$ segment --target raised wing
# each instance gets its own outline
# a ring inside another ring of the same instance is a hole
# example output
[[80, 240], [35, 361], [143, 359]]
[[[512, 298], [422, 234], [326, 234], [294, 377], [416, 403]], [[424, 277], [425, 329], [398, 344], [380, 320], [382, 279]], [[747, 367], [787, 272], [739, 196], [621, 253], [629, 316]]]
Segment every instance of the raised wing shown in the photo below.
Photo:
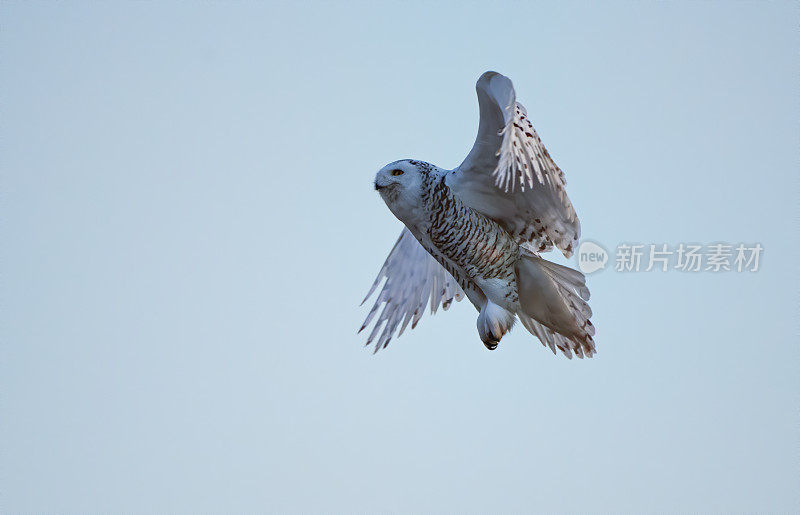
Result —
[[581, 233], [578, 218], [565, 190], [565, 177], [546, 150], [528, 118], [525, 108], [517, 102], [513, 85], [508, 78], [495, 72], [486, 72], [479, 79], [476, 85], [480, 114], [478, 133], [473, 147], [464, 161], [447, 179], [448, 186], [469, 206], [496, 220], [522, 244], [537, 252], [548, 251], [555, 245], [569, 258]]
[[386, 279], [373, 307], [359, 331], [359, 333], [367, 327], [380, 309], [380, 314], [366, 343], [367, 346], [380, 334], [375, 344], [375, 352], [387, 346], [398, 327], [400, 337], [410, 321], [412, 329], [417, 325], [430, 299], [431, 313], [436, 313], [440, 303], [445, 311], [449, 308], [453, 300], [460, 301], [464, 296], [464, 292], [454, 279], [422, 246], [406, 227], [402, 232], [362, 304], [372, 295], [384, 278]]

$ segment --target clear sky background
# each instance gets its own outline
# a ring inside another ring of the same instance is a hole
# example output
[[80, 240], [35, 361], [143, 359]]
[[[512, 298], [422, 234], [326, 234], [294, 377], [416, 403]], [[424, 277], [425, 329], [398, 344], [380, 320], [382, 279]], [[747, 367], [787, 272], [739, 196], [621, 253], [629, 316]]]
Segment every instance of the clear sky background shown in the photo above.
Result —
[[[310, 2], [5, 2], [0, 5], [0, 152], [2, 216], [1, 404], [2, 511], [536, 511], [795, 511], [800, 509], [800, 385], [798, 341], [798, 4], [794, 2], [354, 3]], [[475, 310], [466, 302], [429, 317], [374, 357], [357, 331], [368, 309], [358, 306], [402, 227], [371, 188], [374, 173], [387, 162], [412, 156], [449, 168], [459, 165], [472, 143], [478, 125], [474, 82], [489, 68], [511, 77], [543, 140], [563, 170], [586, 237], [602, 243], [759, 242], [766, 248], [758, 273], [599, 273], [589, 277], [599, 355], [583, 362], [553, 355], [519, 326], [490, 353], [477, 337]]]

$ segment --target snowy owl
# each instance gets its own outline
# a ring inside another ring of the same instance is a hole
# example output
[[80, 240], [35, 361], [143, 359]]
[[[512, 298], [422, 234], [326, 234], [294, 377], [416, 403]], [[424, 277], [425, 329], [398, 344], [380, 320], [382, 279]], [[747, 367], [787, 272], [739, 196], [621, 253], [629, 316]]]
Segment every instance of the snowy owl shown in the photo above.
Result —
[[570, 257], [579, 237], [580, 227], [577, 215], [566, 193], [564, 175], [552, 159], [529, 120], [525, 109], [517, 100], [511, 80], [496, 72], [485, 72], [476, 83], [480, 118], [475, 144], [461, 165], [453, 170], [445, 170], [423, 161], [408, 159], [392, 162], [378, 171], [373, 185], [391, 211], [405, 226], [364, 301], [386, 280], [359, 333], [379, 314], [366, 344], [375, 343], [375, 351], [386, 347], [396, 331], [401, 334], [410, 322], [414, 328], [429, 302], [433, 314], [441, 304], [444, 310], [465, 295], [478, 311], [477, 330], [484, 345], [492, 351], [519, 318], [524, 327], [554, 352], [559, 348], [566, 356], [591, 357], [595, 352], [588, 291], [583, 274], [539, 257], [554, 246]]

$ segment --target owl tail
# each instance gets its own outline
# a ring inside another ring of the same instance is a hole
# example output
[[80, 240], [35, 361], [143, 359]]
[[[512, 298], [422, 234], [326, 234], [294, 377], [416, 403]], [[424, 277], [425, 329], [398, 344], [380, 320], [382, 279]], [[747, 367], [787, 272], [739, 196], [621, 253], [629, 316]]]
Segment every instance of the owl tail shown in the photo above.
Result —
[[593, 314], [587, 302], [590, 296], [583, 274], [573, 269], [550, 262], [532, 254], [523, 253], [516, 264], [517, 283], [521, 309], [517, 314], [523, 324], [529, 332], [537, 337], [555, 353], [558, 347], [569, 359], [574, 354], [581, 358], [590, 357], [596, 352], [593, 337], [595, 329], [589, 319]]

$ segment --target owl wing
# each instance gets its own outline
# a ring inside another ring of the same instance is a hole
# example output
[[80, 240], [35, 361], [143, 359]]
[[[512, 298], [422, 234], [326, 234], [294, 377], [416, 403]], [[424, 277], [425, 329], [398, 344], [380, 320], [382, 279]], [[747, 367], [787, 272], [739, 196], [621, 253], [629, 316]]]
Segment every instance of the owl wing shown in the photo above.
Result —
[[478, 133], [473, 147], [461, 165], [448, 175], [447, 184], [466, 204], [497, 221], [522, 244], [537, 252], [549, 251], [554, 244], [567, 258], [571, 255], [580, 234], [580, 224], [576, 213], [566, 193], [564, 173], [557, 166], [545, 148], [527, 116], [525, 108], [517, 102], [512, 82], [506, 77], [495, 72], [486, 72], [477, 80], [476, 88], [479, 104], [480, 117]]
[[390, 253], [362, 304], [373, 294], [384, 278], [385, 282], [359, 333], [367, 327], [380, 310], [380, 314], [365, 345], [375, 342], [375, 352], [387, 346], [398, 327], [400, 337], [410, 321], [412, 329], [416, 326], [430, 300], [431, 313], [435, 313], [441, 303], [444, 310], [448, 310], [453, 300], [460, 301], [464, 296], [464, 292], [455, 280], [422, 246], [407, 228], [405, 228]]

